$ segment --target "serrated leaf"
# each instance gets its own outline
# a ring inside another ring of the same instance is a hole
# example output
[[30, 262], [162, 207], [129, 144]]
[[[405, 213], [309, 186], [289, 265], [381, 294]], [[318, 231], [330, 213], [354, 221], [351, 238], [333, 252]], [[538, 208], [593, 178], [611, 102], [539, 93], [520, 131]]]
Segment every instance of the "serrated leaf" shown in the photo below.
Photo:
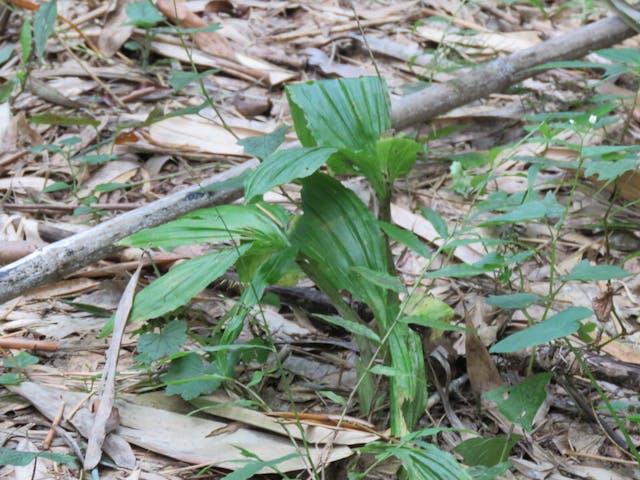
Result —
[[263, 160], [276, 151], [279, 146], [284, 142], [286, 134], [291, 128], [291, 127], [285, 125], [278, 128], [266, 135], [254, 136], [244, 138], [238, 141], [238, 144], [242, 146], [246, 154], [251, 155]]
[[429, 249], [415, 234], [396, 225], [381, 221], [377, 223], [382, 229], [391, 239], [404, 245], [425, 258], [430, 258], [431, 252]]
[[544, 344], [550, 341], [570, 335], [576, 332], [580, 326], [580, 320], [587, 318], [594, 314], [590, 309], [583, 307], [570, 307], [564, 310], [542, 322], [533, 325], [525, 329], [513, 334], [490, 347], [490, 353], [511, 353], [526, 348]]
[[499, 464], [507, 459], [511, 450], [523, 437], [522, 435], [514, 434], [508, 435], [500, 435], [490, 438], [471, 438], [454, 447], [454, 451], [462, 456], [465, 464], [471, 466], [475, 466], [479, 465], [492, 467]]
[[152, 360], [157, 360], [166, 356], [176, 353], [187, 338], [186, 331], [187, 327], [186, 323], [175, 320], [165, 326], [160, 333], [149, 333], [141, 335], [138, 340], [138, 351], [147, 357]]
[[375, 145], [380, 135], [391, 127], [389, 108], [389, 100], [385, 84], [377, 77], [363, 77], [356, 79], [336, 79], [288, 85], [286, 90], [296, 131], [303, 146], [310, 147], [317, 145], [349, 150], [354, 152], [365, 151], [375, 156]]
[[603, 281], [628, 277], [631, 273], [618, 267], [611, 265], [591, 265], [588, 260], [583, 260], [577, 264], [567, 276], [561, 277], [562, 281]]
[[34, 22], [34, 33], [33, 33], [36, 55], [38, 59], [42, 60], [44, 54], [46, 43], [53, 32], [57, 15], [57, 4], [55, 0], [41, 4], [35, 15]]
[[240, 256], [247, 251], [251, 244], [248, 244], [207, 254], [182, 262], [160, 278], [156, 280], [137, 294], [130, 315], [130, 322], [134, 323], [157, 317], [170, 312], [188, 303], [191, 299], [208, 285], [226, 272]]
[[[179, 394], [184, 400], [188, 401], [201, 395], [213, 392], [221, 383], [223, 379], [220, 375], [216, 365], [205, 362], [198, 354], [191, 352], [172, 361], [167, 373], [161, 376], [161, 380], [167, 384], [166, 390], [168, 395], [172, 395]], [[212, 377], [210, 378], [198, 378], [200, 377]]]
[[529, 376], [526, 380], [519, 384], [511, 386], [500, 387], [482, 395], [489, 400], [497, 404], [500, 412], [512, 422], [520, 426], [528, 432], [532, 431], [532, 426], [535, 415], [547, 396], [546, 387], [552, 375], [546, 372]]
[[365, 325], [347, 320], [337, 316], [331, 315], [315, 314], [314, 316], [322, 319], [330, 323], [346, 330], [354, 334], [371, 340], [378, 344], [381, 342], [380, 338], [377, 333]]
[[537, 295], [529, 293], [520, 292], [515, 294], [503, 295], [490, 295], [487, 299], [487, 304], [495, 306], [505, 309], [524, 309], [542, 300], [542, 298]]
[[266, 158], [250, 176], [245, 184], [245, 199], [251, 199], [268, 191], [277, 186], [283, 185], [296, 179], [307, 177], [311, 175], [337, 153], [337, 148], [313, 147], [311, 148], [299, 148], [277, 151]]

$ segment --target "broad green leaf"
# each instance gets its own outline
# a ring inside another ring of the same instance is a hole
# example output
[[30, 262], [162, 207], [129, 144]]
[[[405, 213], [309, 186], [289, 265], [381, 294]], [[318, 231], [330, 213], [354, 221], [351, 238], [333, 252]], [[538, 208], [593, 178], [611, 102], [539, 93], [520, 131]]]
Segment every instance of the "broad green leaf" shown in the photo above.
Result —
[[614, 62], [626, 64], [636, 67], [640, 67], [640, 53], [637, 49], [633, 48], [610, 48], [598, 50], [596, 53], [605, 58]]
[[385, 84], [377, 77], [365, 77], [356, 79], [343, 79], [327, 80], [289, 85], [286, 90], [296, 131], [303, 146], [308, 147], [317, 145], [342, 149], [354, 152], [365, 151], [374, 156], [376, 143], [381, 134], [391, 127], [389, 108], [390, 104]]
[[53, 32], [57, 15], [57, 4], [55, 0], [41, 4], [35, 15], [33, 33], [36, 55], [41, 61], [44, 54], [46, 43]]
[[157, 360], [177, 352], [182, 344], [186, 341], [187, 337], [186, 331], [187, 327], [186, 323], [175, 320], [163, 327], [161, 333], [149, 333], [141, 335], [138, 340], [138, 351], [151, 360]]
[[537, 295], [529, 293], [520, 292], [515, 294], [503, 295], [490, 295], [487, 299], [487, 304], [495, 306], [505, 309], [524, 309], [542, 300], [542, 298]]
[[213, 75], [219, 71], [216, 69], [211, 69], [202, 72], [184, 71], [174, 70], [170, 72], [170, 76], [168, 82], [169, 85], [173, 88], [176, 93], [191, 83], [195, 82], [210, 75]]
[[249, 200], [270, 190], [275, 187], [285, 184], [299, 178], [303, 178], [313, 174], [316, 170], [326, 163], [328, 159], [337, 153], [336, 148], [313, 147], [311, 148], [299, 148], [277, 151], [265, 159], [252, 174], [245, 184], [245, 198]]
[[247, 251], [251, 244], [241, 246], [207, 254], [182, 262], [167, 273], [146, 287], [136, 295], [130, 315], [130, 322], [134, 323], [157, 317], [170, 312], [188, 303], [192, 297], [201, 292], [204, 288], [223, 274], [233, 265], [239, 256]]
[[243, 146], [245, 153], [256, 157], [263, 160], [276, 151], [279, 146], [284, 142], [286, 133], [289, 131], [291, 127], [285, 125], [278, 128], [269, 134], [244, 138], [238, 141], [239, 145]]
[[632, 274], [618, 267], [611, 265], [591, 265], [588, 260], [583, 260], [573, 268], [569, 275], [560, 278], [564, 281], [604, 281], [614, 279], [624, 278]]
[[490, 347], [490, 353], [511, 353], [526, 348], [544, 344], [550, 341], [570, 335], [576, 332], [580, 326], [580, 320], [587, 318], [594, 313], [589, 309], [584, 307], [571, 307], [543, 321], [511, 335]]
[[400, 293], [406, 292], [406, 287], [399, 279], [385, 272], [376, 271], [362, 266], [355, 266], [350, 269], [361, 277], [366, 281], [383, 288], [386, 290], [391, 290]]
[[[403, 310], [406, 316], [399, 320], [404, 323], [414, 324], [437, 328], [441, 330], [457, 330], [461, 327], [454, 327], [449, 323], [456, 315], [456, 311], [444, 302], [431, 295], [415, 293], [405, 300], [405, 305]], [[439, 326], [436, 324], [445, 324]]]
[[121, 241], [120, 245], [143, 247], [149, 246], [171, 248], [182, 245], [227, 242], [232, 240], [255, 241], [258, 246], [281, 248], [288, 246], [288, 241], [283, 229], [255, 205], [244, 206], [238, 205], [223, 205], [218, 207], [207, 208], [194, 211], [174, 221], [149, 229], [141, 231]]
[[522, 435], [513, 434], [509, 435], [500, 435], [490, 438], [471, 438], [454, 447], [454, 451], [462, 456], [465, 464], [471, 466], [481, 465], [491, 467], [505, 461], [508, 457], [511, 450], [523, 437]]
[[223, 379], [215, 365], [208, 363], [195, 353], [189, 352], [188, 354], [171, 361], [171, 364], [167, 373], [161, 376], [161, 380], [167, 385], [166, 389], [167, 395], [172, 395], [179, 394], [184, 400], [188, 401], [201, 395], [213, 392], [221, 383]]
[[430, 208], [422, 207], [420, 210], [423, 216], [431, 223], [433, 227], [442, 239], [447, 239], [449, 235], [448, 232], [448, 227], [446, 222], [440, 215], [440, 214]]
[[31, 17], [26, 16], [24, 19], [23, 24], [20, 31], [20, 35], [21, 57], [23, 65], [27, 65], [31, 53], [32, 45]]
[[100, 126], [100, 121], [87, 117], [72, 117], [61, 114], [46, 112], [47, 113], [35, 114], [29, 118], [29, 122], [37, 124], [55, 125], [62, 126], [89, 125], [95, 127]]
[[547, 396], [546, 387], [551, 378], [552, 374], [546, 372], [529, 376], [526, 380], [519, 384], [511, 386], [500, 387], [484, 394], [484, 397], [498, 405], [499, 411], [513, 423], [519, 425], [525, 430], [529, 432], [532, 430], [532, 426], [535, 415]]
[[497, 215], [480, 225], [485, 226], [497, 225], [507, 223], [511, 223], [524, 222], [548, 218], [549, 219], [561, 217], [566, 208], [559, 204], [552, 193], [549, 191], [543, 200], [532, 200], [514, 208], [509, 212], [501, 215]]
[[377, 333], [367, 326], [362, 324], [347, 320], [337, 316], [332, 315], [314, 314], [314, 316], [322, 319], [333, 325], [340, 327], [354, 334], [368, 339], [378, 344], [381, 342], [380, 338]]
[[392, 454], [396, 457], [401, 460], [403, 466], [406, 470], [409, 478], [413, 480], [470, 480], [469, 474], [456, 461], [452, 455], [431, 444], [420, 442], [418, 447], [414, 448], [400, 447], [393, 449]]
[[165, 19], [164, 17], [150, 0], [143, 0], [141, 1], [126, 4], [125, 9], [126, 14], [129, 19], [128, 24], [144, 28], [149, 28], [154, 26]]
[[429, 249], [415, 234], [396, 225], [381, 221], [377, 223], [387, 235], [388, 237], [397, 242], [401, 243], [418, 254], [426, 258], [430, 258], [431, 252]]
[[345, 289], [352, 292], [354, 296], [368, 304], [372, 309], [378, 321], [386, 322], [385, 289], [366, 281], [350, 269], [359, 265], [377, 271], [387, 272], [387, 258], [383, 236], [373, 215], [354, 193], [329, 176], [318, 173], [303, 179], [302, 200], [303, 215], [299, 217], [291, 232], [291, 242], [298, 247], [304, 256], [314, 261], [314, 268], [318, 269], [325, 278], [329, 279], [337, 290]]

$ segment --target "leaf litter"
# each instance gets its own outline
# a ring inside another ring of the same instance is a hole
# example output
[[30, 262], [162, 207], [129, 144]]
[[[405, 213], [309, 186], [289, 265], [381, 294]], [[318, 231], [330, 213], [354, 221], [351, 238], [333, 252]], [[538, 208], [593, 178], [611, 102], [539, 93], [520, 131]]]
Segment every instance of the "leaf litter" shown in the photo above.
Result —
[[[3, 198], [0, 237], [7, 249], [37, 247], [198, 182], [250, 157], [236, 140], [270, 132], [291, 121], [281, 85], [300, 80], [377, 74], [368, 54], [370, 48], [395, 100], [428, 80], [444, 81], [456, 76], [457, 69], [517, 51], [608, 13], [598, 9], [578, 11], [553, 5], [546, 16], [532, 2], [461, 4], [451, 1], [370, 3], [324, 2], [310, 4], [250, 0], [238, 2], [157, 2], [157, 7], [177, 26], [149, 37], [144, 25], [127, 12], [133, 2], [59, 2], [53, 37], [35, 42], [43, 58], [29, 60], [29, 83], [0, 106], [0, 188]], [[125, 331], [115, 385], [120, 421], [103, 448], [115, 465], [130, 470], [136, 463], [146, 478], [190, 477], [196, 470], [179, 462], [234, 471], [248, 462], [240, 447], [264, 461], [285, 458], [279, 471], [311, 471], [311, 462], [338, 476], [354, 446], [385, 438], [380, 417], [364, 432], [348, 421], [334, 422], [342, 400], [354, 389], [356, 346], [347, 333], [327, 327], [301, 308], [272, 309], [268, 320], [285, 370], [294, 378], [289, 397], [278, 372], [254, 382], [260, 402], [236, 387], [192, 403], [160, 401], [161, 406], [147, 406], [148, 373], [136, 369], [134, 330]], [[559, 240], [555, 263], [566, 276], [584, 259], [595, 260], [606, 254], [617, 263], [637, 251], [638, 228], [631, 230], [630, 246], [607, 244], [597, 223], [615, 207], [616, 223], [638, 225], [638, 164], [632, 164], [617, 183], [606, 182], [606, 164], [576, 165], [579, 154], [567, 144], [604, 145], [615, 135], [633, 142], [639, 129], [635, 110], [628, 121], [603, 125], [584, 135], [567, 123], [552, 134], [564, 142], [553, 146], [526, 135], [524, 114], [563, 112], [590, 91], [633, 97], [638, 86], [622, 74], [617, 81], [599, 81], [593, 70], [555, 69], [522, 82], [520, 91], [497, 93], [436, 118], [417, 134], [431, 137], [429, 154], [397, 188], [392, 211], [393, 221], [437, 250], [443, 237], [416, 207], [428, 207], [441, 215], [450, 233], [462, 229], [473, 204], [466, 175], [494, 174], [485, 193], [554, 190], [558, 181], [571, 174], [590, 189], [577, 188], [571, 199], [570, 231]], [[481, 416], [470, 399], [497, 383], [495, 371], [515, 384], [527, 361], [557, 374], [522, 446], [509, 457], [515, 468], [503, 478], [569, 478], [637, 478], [620, 445], [581, 412], [574, 392], [590, 395], [588, 385], [567, 386], [567, 375], [581, 373], [566, 346], [541, 346], [531, 355], [521, 351], [507, 357], [491, 357], [487, 350], [504, 332], [525, 328], [531, 320], [519, 310], [496, 309], [470, 312], [482, 297], [496, 293], [495, 277], [488, 272], [478, 277], [422, 278], [425, 260], [400, 244], [394, 248], [403, 281], [425, 287], [458, 312], [479, 334], [449, 333], [439, 342], [469, 365], [470, 385], [447, 379], [457, 390], [446, 400], [434, 392], [427, 415], [484, 434], [510, 429], [502, 413], [482, 399], [488, 416]], [[79, 411], [66, 419], [87, 439], [93, 419], [86, 396], [100, 375], [109, 342], [98, 337], [106, 317], [123, 290], [143, 251], [115, 252], [77, 275], [2, 304], [1, 337], [61, 342], [56, 352], [40, 352], [40, 364], [26, 367], [27, 382], [7, 388], [29, 400], [35, 411], [5, 389], [2, 428], [5, 443], [14, 448], [28, 439], [42, 439], [44, 417], [52, 421], [61, 404]], [[611, 282], [615, 288], [606, 295], [594, 283], [567, 283], [557, 293], [552, 312], [579, 305], [596, 311], [602, 331], [588, 333], [603, 346], [584, 357], [614, 400], [637, 407], [640, 382], [637, 328], [640, 291], [638, 257], [631, 255], [624, 268], [633, 275]], [[11, 0], [14, 12], [0, 6], [1, 44], [13, 52], [0, 66], [0, 76], [6, 83], [26, 72], [18, 39], [23, 22], [39, 5]], [[529, 292], [547, 296], [550, 271], [544, 260], [551, 241], [548, 229], [526, 222], [518, 238], [537, 246], [541, 252], [520, 265]], [[219, 287], [209, 286], [184, 314], [192, 331], [206, 335], [233, 305]], [[430, 268], [460, 262], [477, 266], [488, 252], [469, 238], [450, 252], [440, 252]], [[145, 262], [141, 284], [190, 254]], [[485, 155], [492, 148], [518, 139], [518, 143], [497, 153], [493, 171], [487, 162], [469, 163], [461, 156], [476, 152]], [[300, 189], [291, 185], [267, 197], [294, 210]], [[238, 374], [237, 383], [248, 383], [266, 364], [252, 360]], [[548, 161], [531, 180], [525, 160], [536, 155]], [[245, 343], [260, 337], [255, 314], [240, 337]], [[294, 401], [299, 425], [256, 410], [290, 412]], [[178, 89], [172, 87], [173, 72], [185, 72], [194, 81]], [[514, 234], [491, 224], [482, 232], [498, 240]], [[73, 446], [59, 438], [53, 442], [53, 452], [73, 454]], [[268, 99], [268, 107], [246, 108], [239, 98]], [[462, 438], [448, 433], [437, 440], [447, 450]], [[310, 457], [301, 456], [293, 439], [310, 442]], [[449, 366], [464, 383], [464, 370], [455, 361]], [[533, 305], [527, 314], [542, 319], [543, 308]], [[570, 336], [573, 346], [584, 346], [584, 334]], [[55, 467], [39, 462], [40, 479]], [[193, 69], [213, 71], [196, 79]], [[624, 46], [637, 49], [637, 39], [629, 39]], [[6, 359], [19, 350], [3, 350]], [[596, 154], [586, 161], [606, 161]], [[463, 167], [452, 177], [456, 161]], [[202, 106], [203, 91], [211, 102]], [[223, 29], [205, 28], [219, 22]]]

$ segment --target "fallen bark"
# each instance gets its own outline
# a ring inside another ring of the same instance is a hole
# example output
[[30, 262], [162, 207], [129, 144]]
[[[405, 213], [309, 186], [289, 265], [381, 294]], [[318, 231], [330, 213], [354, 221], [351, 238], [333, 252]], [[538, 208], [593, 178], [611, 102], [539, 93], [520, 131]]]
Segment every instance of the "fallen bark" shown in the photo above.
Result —
[[[254, 161], [249, 161], [220, 175], [213, 177], [204, 183], [169, 196], [141, 208], [123, 214], [93, 228], [50, 245], [0, 269], [0, 302], [4, 302], [31, 289], [69, 274], [78, 269], [104, 257], [115, 250], [114, 244], [119, 240], [140, 230], [166, 222], [197, 208], [230, 202], [241, 197], [243, 192], [240, 184], [205, 193], [197, 193], [201, 188], [225, 180], [231, 179], [258, 164]], [[508, 87], [540, 72], [531, 68], [548, 62], [580, 58], [591, 51], [610, 46], [636, 34], [620, 17], [609, 17], [536, 46], [493, 61], [472, 70], [460, 73], [461, 78], [442, 84], [438, 84], [419, 92], [400, 99], [393, 105], [392, 114], [394, 128], [401, 129], [430, 119], [440, 114]]]

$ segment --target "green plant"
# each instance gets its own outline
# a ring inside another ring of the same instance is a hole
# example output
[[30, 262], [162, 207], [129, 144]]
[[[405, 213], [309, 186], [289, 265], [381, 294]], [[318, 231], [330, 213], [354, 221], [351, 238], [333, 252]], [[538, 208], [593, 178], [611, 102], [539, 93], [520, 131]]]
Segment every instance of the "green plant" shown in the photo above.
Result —
[[28, 366], [36, 364], [39, 362], [39, 358], [32, 355], [26, 352], [20, 352], [18, 355], [5, 357], [3, 361], [3, 367], [13, 371], [9, 373], [0, 374], [0, 385], [18, 385], [24, 376], [24, 369]]

